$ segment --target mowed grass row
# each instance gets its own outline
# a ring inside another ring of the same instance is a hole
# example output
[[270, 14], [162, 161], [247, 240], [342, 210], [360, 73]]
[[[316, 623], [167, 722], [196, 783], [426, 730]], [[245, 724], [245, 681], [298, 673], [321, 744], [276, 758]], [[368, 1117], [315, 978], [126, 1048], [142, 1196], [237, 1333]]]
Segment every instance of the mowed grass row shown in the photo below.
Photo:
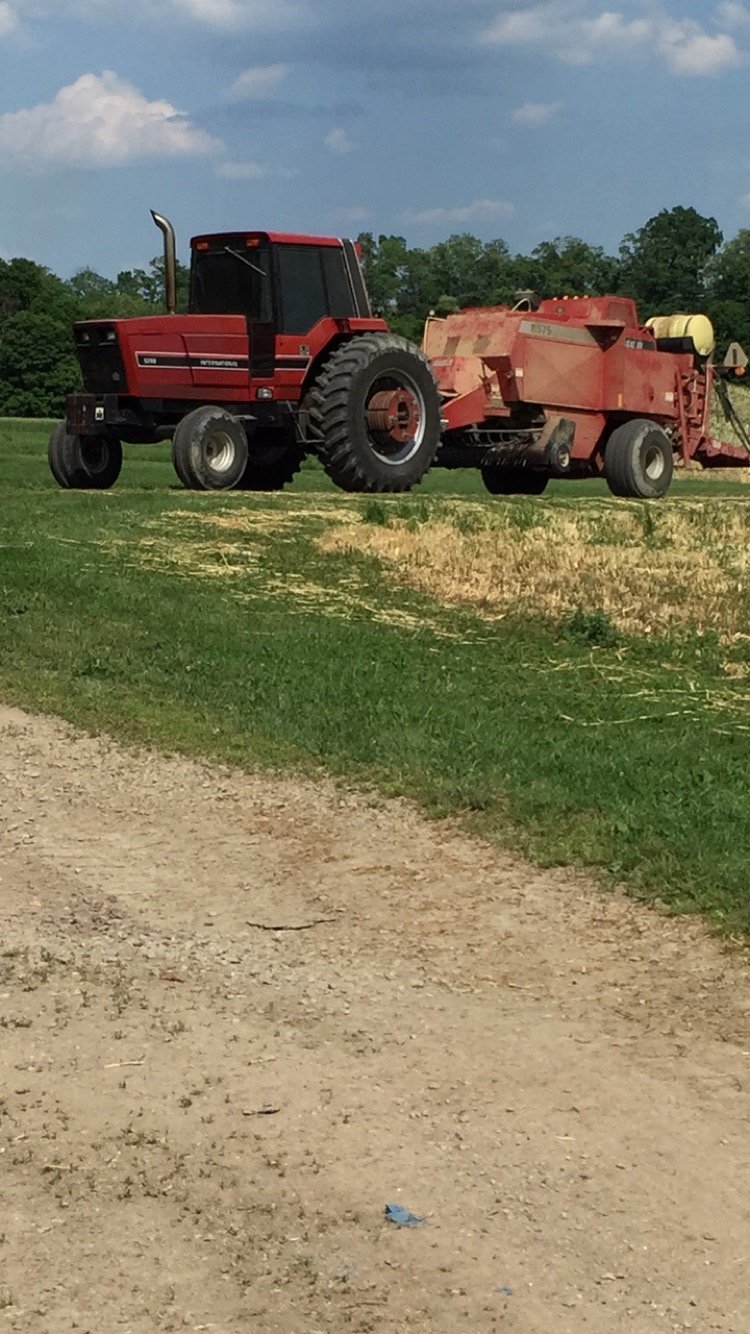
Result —
[[[0, 422], [0, 696], [124, 738], [245, 766], [329, 772], [358, 784], [409, 796], [433, 813], [458, 815], [476, 829], [547, 863], [587, 864], [625, 881], [633, 892], [683, 911], [699, 909], [734, 931], [750, 928], [750, 809], [746, 795], [750, 734], [750, 598], [743, 572], [750, 536], [750, 492], [741, 482], [678, 482], [666, 503], [652, 507], [609, 500], [601, 484], [556, 484], [542, 500], [489, 498], [475, 474], [436, 473], [409, 498], [354, 498], [335, 491], [312, 465], [284, 496], [200, 495], [180, 490], [162, 448], [129, 450], [121, 483], [109, 493], [62, 493], [47, 474], [44, 425]], [[699, 588], [694, 598], [685, 572], [693, 561]]]

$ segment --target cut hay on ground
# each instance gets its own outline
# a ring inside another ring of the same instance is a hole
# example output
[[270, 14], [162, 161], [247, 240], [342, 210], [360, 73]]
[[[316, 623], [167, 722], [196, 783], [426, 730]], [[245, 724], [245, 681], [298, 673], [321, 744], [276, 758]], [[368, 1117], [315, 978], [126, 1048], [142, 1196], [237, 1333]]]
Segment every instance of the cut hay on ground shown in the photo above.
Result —
[[450, 604], [468, 604], [490, 618], [522, 614], [558, 619], [577, 610], [604, 612], [620, 630], [641, 634], [663, 633], [682, 626], [716, 632], [725, 643], [748, 632], [746, 586], [750, 577], [750, 511], [743, 500], [658, 506], [615, 502], [575, 504], [513, 501], [492, 509], [465, 506], [448, 513], [442, 506], [433, 519], [420, 524], [398, 517], [379, 523], [360, 522], [334, 526], [318, 539], [324, 551], [363, 551], [380, 559], [392, 578]]

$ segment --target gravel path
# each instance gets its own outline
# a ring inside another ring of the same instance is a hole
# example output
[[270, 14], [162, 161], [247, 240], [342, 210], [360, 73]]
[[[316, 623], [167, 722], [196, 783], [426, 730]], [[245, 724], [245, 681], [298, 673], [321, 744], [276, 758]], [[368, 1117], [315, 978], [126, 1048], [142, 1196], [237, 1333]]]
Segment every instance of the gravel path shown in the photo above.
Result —
[[[445, 823], [428, 823], [407, 805], [346, 794], [330, 784], [251, 776], [119, 747], [50, 721], [0, 707], [0, 888], [4, 923], [0, 951], [0, 1329], [58, 1334], [201, 1330], [296, 1334], [507, 1331], [535, 1334], [750, 1330], [750, 1135], [750, 967], [693, 921], [665, 920], [568, 872], [537, 870]], [[382, 1217], [386, 1203], [399, 1203], [428, 1219], [423, 1227], [398, 1229]]]

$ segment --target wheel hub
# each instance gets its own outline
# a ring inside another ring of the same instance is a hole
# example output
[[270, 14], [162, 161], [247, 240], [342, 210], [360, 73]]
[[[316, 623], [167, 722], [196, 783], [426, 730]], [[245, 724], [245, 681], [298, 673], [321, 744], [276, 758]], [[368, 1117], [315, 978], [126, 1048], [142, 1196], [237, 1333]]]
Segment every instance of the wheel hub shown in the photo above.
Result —
[[81, 451], [85, 467], [92, 474], [97, 474], [103, 471], [108, 461], [108, 451], [106, 443], [101, 437], [91, 437], [81, 441]]
[[421, 419], [420, 404], [415, 394], [408, 388], [402, 386], [395, 389], [382, 390], [374, 394], [368, 404], [366, 416], [368, 431], [377, 444], [382, 447], [406, 445], [415, 438], [419, 430]]
[[226, 472], [233, 465], [236, 452], [234, 442], [228, 432], [219, 428], [213, 431], [206, 444], [205, 451], [206, 460], [213, 471], [219, 473]]
[[651, 482], [656, 482], [661, 478], [665, 467], [663, 455], [658, 447], [654, 445], [650, 445], [646, 448], [644, 462], [644, 471], [646, 475]]

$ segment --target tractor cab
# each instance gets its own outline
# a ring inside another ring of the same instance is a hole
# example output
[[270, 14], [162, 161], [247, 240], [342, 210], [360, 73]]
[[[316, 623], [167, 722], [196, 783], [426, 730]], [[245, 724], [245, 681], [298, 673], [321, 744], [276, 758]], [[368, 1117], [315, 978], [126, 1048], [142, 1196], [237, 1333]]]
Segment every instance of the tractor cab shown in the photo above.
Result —
[[262, 232], [242, 232], [194, 237], [191, 243], [190, 314], [205, 315], [241, 315], [250, 321], [273, 326], [278, 334], [297, 335], [307, 333], [323, 318], [370, 318], [372, 314], [355, 245], [348, 240]]

